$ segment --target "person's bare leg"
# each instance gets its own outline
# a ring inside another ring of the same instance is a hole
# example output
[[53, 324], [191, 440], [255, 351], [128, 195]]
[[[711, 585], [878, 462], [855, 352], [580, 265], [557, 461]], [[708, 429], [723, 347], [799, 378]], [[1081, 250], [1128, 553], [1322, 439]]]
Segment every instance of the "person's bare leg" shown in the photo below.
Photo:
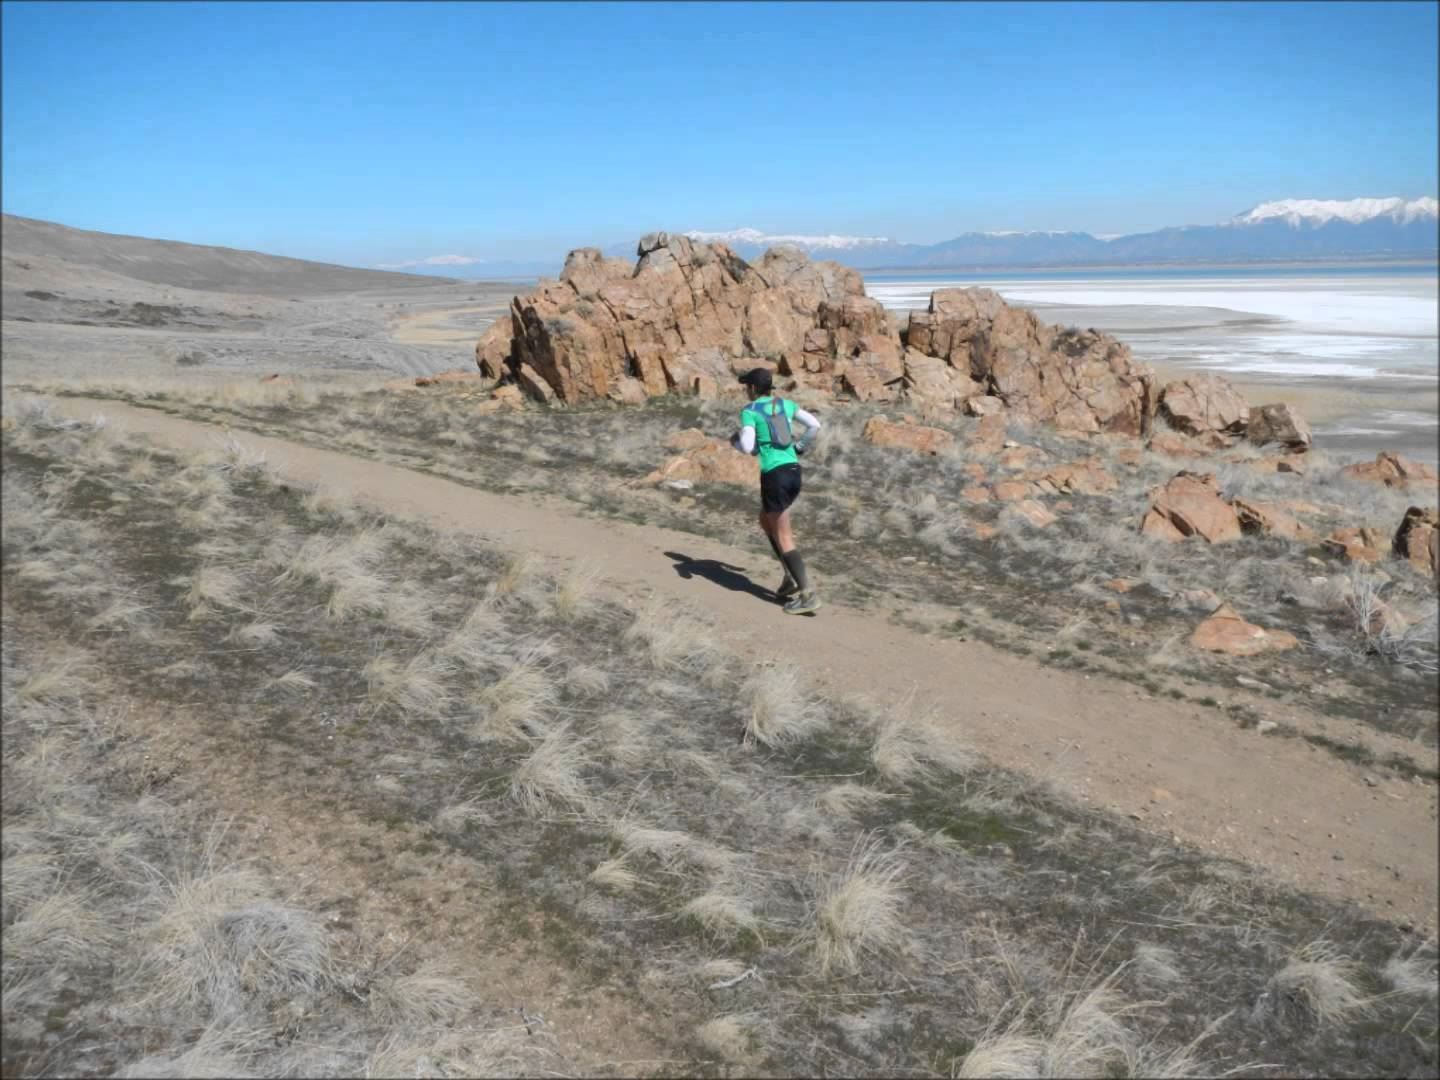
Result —
[[773, 535], [782, 554], [792, 551], [795, 547], [789, 511], [786, 510], [777, 515], [773, 515], [774, 519], [773, 526]]

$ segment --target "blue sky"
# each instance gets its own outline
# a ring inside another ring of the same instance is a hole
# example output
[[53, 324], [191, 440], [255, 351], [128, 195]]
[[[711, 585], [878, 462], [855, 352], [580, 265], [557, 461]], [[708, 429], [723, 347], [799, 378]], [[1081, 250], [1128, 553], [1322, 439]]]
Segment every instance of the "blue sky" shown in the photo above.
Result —
[[971, 230], [1073, 228], [1104, 234], [1221, 220], [1267, 199], [1435, 195], [1437, 186], [1437, 5], [1433, 3], [781, 4], [3, 3], [3, 209], [82, 227], [370, 265], [447, 253], [518, 259], [627, 240], [654, 227], [848, 233], [930, 242]]

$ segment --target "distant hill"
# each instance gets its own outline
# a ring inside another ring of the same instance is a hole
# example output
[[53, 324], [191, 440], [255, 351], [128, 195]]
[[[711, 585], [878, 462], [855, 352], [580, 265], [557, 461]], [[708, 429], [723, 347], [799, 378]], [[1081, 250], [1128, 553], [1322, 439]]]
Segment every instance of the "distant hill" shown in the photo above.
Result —
[[[1334, 200], [1284, 200], [1266, 203], [1221, 224], [1169, 228], [1145, 233], [1103, 238], [1080, 231], [969, 233], [934, 244], [901, 243], [883, 237], [774, 235], [747, 228], [724, 232], [688, 232], [695, 239], [726, 242], [743, 258], [753, 259], [775, 244], [788, 243], [805, 249], [813, 258], [834, 260], [860, 269], [1004, 267], [1014, 268], [1095, 265], [1140, 265], [1165, 262], [1272, 261], [1366, 258], [1437, 258], [1440, 254], [1440, 215], [1435, 198]], [[616, 244], [606, 252], [634, 257], [634, 243]]]
[[432, 276], [346, 267], [242, 250], [96, 232], [7, 214], [3, 218], [0, 246], [6, 259], [51, 259], [159, 285], [211, 292], [280, 297], [315, 297], [368, 290], [435, 286], [437, 278]]

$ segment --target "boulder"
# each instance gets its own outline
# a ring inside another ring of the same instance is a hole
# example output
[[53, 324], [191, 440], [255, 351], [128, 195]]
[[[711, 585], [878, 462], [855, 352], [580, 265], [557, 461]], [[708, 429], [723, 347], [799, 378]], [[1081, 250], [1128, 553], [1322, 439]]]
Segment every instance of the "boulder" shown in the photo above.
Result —
[[1303, 452], [1309, 449], [1313, 437], [1308, 425], [1298, 411], [1287, 403], [1259, 405], [1250, 409], [1247, 430], [1249, 441], [1258, 446], [1279, 442], [1293, 451]]
[[1200, 474], [1182, 471], [1164, 486], [1151, 492], [1152, 505], [1140, 523], [1143, 534], [1170, 541], [1176, 541], [1197, 535], [1211, 544], [1237, 540], [1242, 535], [1239, 520], [1234, 509], [1222, 499], [1213, 474]]
[[1119, 488], [1116, 479], [1095, 460], [1057, 465], [1031, 475], [1031, 479], [1039, 486], [1055, 493], [1096, 495], [1110, 492]]
[[1421, 574], [1440, 580], [1440, 515], [1435, 508], [1409, 507], [1393, 538], [1392, 551], [1395, 556], [1406, 560]]
[[499, 318], [485, 331], [475, 348], [476, 363], [481, 375], [487, 378], [497, 380], [502, 379], [512, 371], [511, 362], [514, 346], [514, 322], [512, 316], [508, 313]]
[[529, 364], [522, 363], [517, 366], [515, 374], [515, 385], [529, 398], [535, 401], [550, 404], [555, 402], [557, 395], [548, 382], [540, 376]]
[[695, 449], [714, 441], [699, 428], [690, 428], [673, 433], [662, 440], [662, 447], [679, 452]]
[[1313, 539], [1314, 533], [1276, 504], [1235, 498], [1230, 502], [1237, 515], [1243, 532], [1261, 535], [1271, 535], [1297, 541], [1306, 541]]
[[991, 493], [988, 487], [981, 485], [964, 487], [960, 493], [962, 499], [973, 504], [983, 504], [991, 501]]
[[1037, 528], [1045, 528], [1058, 521], [1058, 517], [1037, 501], [1030, 498], [1017, 503], [1011, 508], [1011, 512], [1032, 527]]
[[951, 366], [944, 360], [929, 356], [912, 348], [906, 348], [903, 358], [904, 386], [907, 398], [919, 406], [948, 410], [963, 408], [965, 402], [980, 395], [983, 388], [965, 373]]
[[1353, 563], [1378, 563], [1384, 558], [1385, 536], [1377, 529], [1366, 527], [1347, 527], [1334, 530], [1322, 543], [1324, 550], [1331, 555]]
[[524, 404], [524, 396], [518, 386], [511, 384], [501, 386], [495, 389], [489, 398], [476, 406], [475, 412], [480, 415], [489, 415], [497, 412], [514, 410], [522, 408]]
[[997, 458], [996, 465], [1000, 468], [1013, 471], [1027, 468], [1048, 456], [1046, 452], [1037, 447], [1016, 445], [1003, 449]]
[[968, 398], [964, 403], [964, 412], [968, 415], [981, 417], [1003, 413], [1005, 409], [1005, 402], [998, 397], [987, 394]]
[[1178, 458], [1202, 458], [1224, 445], [1223, 440], [1218, 444], [1210, 439], [1203, 439], [1190, 436], [1166, 428], [1154, 431], [1147, 441], [1147, 448], [1152, 452]]
[[414, 386], [421, 387], [455, 384], [483, 384], [491, 380], [478, 371], [471, 371], [451, 370], [429, 375], [419, 376], [414, 379]]
[[1016, 502], [1029, 499], [1036, 493], [1034, 487], [1030, 482], [1021, 480], [998, 481], [993, 487], [993, 495], [996, 500], [1003, 502]]
[[1093, 330], [1062, 329], [1041, 323], [1032, 313], [1008, 306], [992, 289], [940, 289], [932, 294], [928, 311], [911, 313], [906, 334], [907, 348], [941, 360], [984, 388], [971, 397], [993, 397], [1023, 420], [1050, 424], [1070, 433], [1121, 432], [1139, 435], [1148, 431], [1153, 408], [1152, 393], [1153, 375], [1148, 367], [1131, 360], [1129, 349], [1114, 339]]
[[961, 471], [975, 484], [982, 484], [987, 480], [988, 476], [987, 471], [984, 466], [974, 462], [968, 462], [961, 466]]
[[695, 484], [726, 484], [738, 486], [755, 486], [758, 481], [758, 461], [752, 456], [739, 453], [724, 440], [707, 440], [704, 444], [692, 447], [665, 462], [660, 468], [645, 477], [643, 484], [658, 484], [669, 481], [688, 481]]
[[1158, 404], [1160, 414], [1173, 429], [1183, 434], [1194, 436], [1215, 434], [1225, 437], [1236, 437], [1246, 434], [1249, 422], [1249, 409], [1245, 400], [1226, 379], [1217, 375], [1207, 374], [1192, 376], [1169, 383], [1161, 391]]
[[896, 448], [918, 453], [935, 455], [954, 446], [954, 436], [942, 429], [915, 424], [893, 423], [883, 416], [876, 416], [867, 421], [862, 430], [862, 439], [872, 445], [883, 448]]
[[967, 436], [966, 443], [972, 453], [987, 456], [998, 454], [1002, 449], [1005, 441], [1006, 427], [1006, 418], [999, 413], [982, 417], [976, 426]]
[[1351, 479], [1375, 483], [1403, 490], [1420, 489], [1435, 489], [1440, 477], [1433, 468], [1391, 451], [1381, 451], [1373, 462], [1352, 464], [1341, 469], [1341, 475]]
[[1292, 633], [1276, 630], [1268, 630], [1247, 622], [1227, 604], [1221, 606], [1212, 615], [1197, 626], [1190, 638], [1191, 644], [1201, 649], [1237, 656], [1249, 656], [1270, 651], [1283, 651], [1295, 648], [1300, 643]]

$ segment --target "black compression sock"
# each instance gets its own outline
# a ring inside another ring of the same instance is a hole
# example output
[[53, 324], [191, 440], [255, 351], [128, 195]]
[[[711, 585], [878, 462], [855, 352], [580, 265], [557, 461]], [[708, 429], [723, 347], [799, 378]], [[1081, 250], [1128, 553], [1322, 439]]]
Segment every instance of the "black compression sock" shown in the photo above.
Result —
[[786, 561], [785, 556], [780, 547], [777, 540], [772, 536], [766, 534], [773, 551], [777, 559], [785, 570], [788, 576], [790, 571]]
[[805, 566], [802, 558], [797, 550], [793, 549], [783, 554], [782, 558], [787, 570], [802, 592], [809, 592], [808, 579]]

